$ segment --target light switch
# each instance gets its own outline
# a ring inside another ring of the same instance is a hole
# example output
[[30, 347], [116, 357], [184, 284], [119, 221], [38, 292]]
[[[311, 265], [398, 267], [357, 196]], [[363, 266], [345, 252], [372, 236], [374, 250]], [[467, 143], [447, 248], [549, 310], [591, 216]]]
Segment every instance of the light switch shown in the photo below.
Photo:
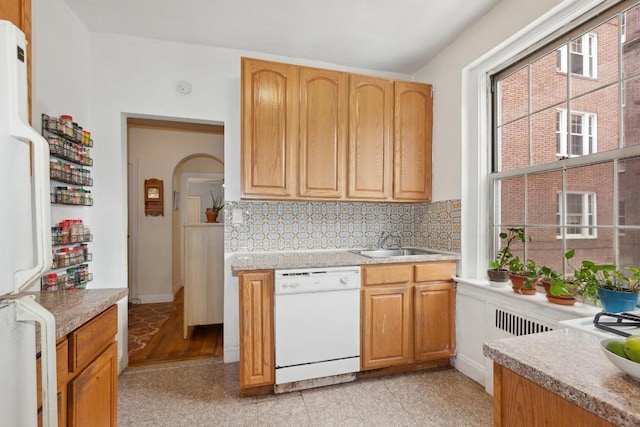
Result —
[[232, 210], [232, 223], [235, 224], [242, 224], [243, 220], [243, 214], [241, 209], [237, 209], [237, 208]]

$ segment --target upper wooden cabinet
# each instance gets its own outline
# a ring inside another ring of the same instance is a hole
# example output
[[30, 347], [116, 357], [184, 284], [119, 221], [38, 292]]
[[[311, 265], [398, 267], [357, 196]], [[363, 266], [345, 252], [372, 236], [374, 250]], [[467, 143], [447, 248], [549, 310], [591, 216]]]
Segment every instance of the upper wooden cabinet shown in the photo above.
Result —
[[344, 197], [345, 154], [344, 152], [347, 138], [347, 74], [335, 71], [305, 68], [300, 68], [299, 140], [299, 196], [304, 197], [313, 197], [338, 199]]
[[294, 174], [294, 152], [297, 148], [298, 112], [298, 70], [296, 66], [270, 62], [249, 60], [242, 58], [242, 160], [242, 181], [243, 195], [250, 197], [256, 196], [281, 198], [294, 197], [296, 193]]
[[348, 198], [377, 199], [387, 199], [391, 193], [392, 171], [391, 142], [394, 81], [378, 78], [351, 74], [349, 92], [349, 185]]
[[0, 0], [0, 20], [6, 20], [11, 22], [19, 28], [25, 35], [27, 43], [27, 73], [28, 95], [28, 109], [29, 119], [31, 123], [32, 92], [31, 88], [32, 84], [32, 69], [31, 65], [32, 61], [32, 38], [31, 11], [32, 9], [31, 0]]
[[403, 200], [422, 201], [431, 199], [432, 143], [432, 87], [428, 85], [404, 82], [395, 82], [394, 109], [394, 180], [393, 199]]
[[399, 201], [417, 202], [431, 200], [431, 179], [432, 97], [431, 86], [334, 71], [242, 58], [242, 197], [252, 199]]

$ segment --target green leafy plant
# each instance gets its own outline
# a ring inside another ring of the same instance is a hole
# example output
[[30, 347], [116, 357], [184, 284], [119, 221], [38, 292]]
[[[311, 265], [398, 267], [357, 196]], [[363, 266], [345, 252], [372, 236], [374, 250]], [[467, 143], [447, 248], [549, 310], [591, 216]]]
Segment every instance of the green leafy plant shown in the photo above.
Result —
[[505, 269], [513, 259], [514, 255], [512, 251], [512, 245], [519, 241], [523, 243], [528, 240], [530, 240], [525, 233], [524, 228], [508, 228], [506, 232], [501, 232], [499, 235], [500, 239], [505, 240], [505, 244], [497, 251], [495, 259], [491, 260], [489, 264], [490, 269], [497, 270], [501, 270]]
[[212, 206], [206, 209], [208, 211], [219, 211], [224, 208], [224, 201], [221, 195], [216, 197], [215, 198], [214, 194], [212, 190], [210, 190], [210, 194], [212, 199]]
[[536, 263], [534, 260], [530, 259], [523, 263], [517, 255], [510, 260], [508, 267], [509, 274], [512, 275], [521, 276], [526, 278], [523, 283], [523, 286], [527, 289], [534, 289], [539, 278], [538, 268]]

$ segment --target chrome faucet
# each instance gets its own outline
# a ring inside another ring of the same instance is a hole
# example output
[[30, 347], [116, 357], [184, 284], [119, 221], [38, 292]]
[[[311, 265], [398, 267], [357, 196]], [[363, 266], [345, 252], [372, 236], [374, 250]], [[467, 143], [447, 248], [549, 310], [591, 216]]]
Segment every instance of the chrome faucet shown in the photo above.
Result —
[[382, 231], [378, 240], [378, 248], [384, 248], [384, 246], [387, 240], [391, 238], [396, 239], [399, 248], [403, 246], [402, 237], [398, 234], [391, 234], [385, 231]]

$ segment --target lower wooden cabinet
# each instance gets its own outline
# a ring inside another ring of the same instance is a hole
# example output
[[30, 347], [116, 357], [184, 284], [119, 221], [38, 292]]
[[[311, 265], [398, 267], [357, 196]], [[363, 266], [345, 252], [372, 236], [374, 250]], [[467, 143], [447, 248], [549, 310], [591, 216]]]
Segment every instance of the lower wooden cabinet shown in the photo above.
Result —
[[455, 354], [455, 321], [454, 317], [455, 309], [455, 285], [450, 281], [425, 284], [416, 284], [414, 288], [414, 361], [426, 361], [447, 358]]
[[372, 265], [362, 266], [362, 303], [361, 366], [362, 370], [383, 368], [417, 362], [445, 359], [455, 354], [455, 285], [451, 277], [455, 274], [455, 262], [426, 262], [418, 263]]
[[[115, 339], [117, 331], [117, 307], [114, 305], [75, 330], [58, 342], [56, 355], [58, 390], [58, 426], [117, 426], [117, 380], [118, 370], [117, 343]], [[40, 406], [40, 362], [38, 358], [38, 403]], [[43, 420], [39, 417], [39, 426]]]
[[239, 357], [240, 383], [241, 395], [253, 394], [251, 389], [273, 385], [275, 381], [274, 324], [273, 314], [274, 302], [274, 279], [273, 270], [261, 270], [259, 271], [243, 271], [239, 273], [239, 324], [240, 328], [239, 341], [240, 353]]
[[411, 290], [409, 286], [367, 288], [362, 291], [364, 320], [362, 324], [362, 336], [361, 366], [368, 369], [408, 363], [412, 360], [411, 341]]
[[607, 421], [514, 372], [494, 362], [494, 427], [524, 426], [549, 426], [562, 427], [585, 426], [596, 427], [605, 426], [610, 427], [614, 425]]
[[94, 361], [69, 383], [68, 390], [68, 426], [117, 426], [116, 416], [117, 400], [117, 343], [113, 342], [109, 347], [98, 356]]

